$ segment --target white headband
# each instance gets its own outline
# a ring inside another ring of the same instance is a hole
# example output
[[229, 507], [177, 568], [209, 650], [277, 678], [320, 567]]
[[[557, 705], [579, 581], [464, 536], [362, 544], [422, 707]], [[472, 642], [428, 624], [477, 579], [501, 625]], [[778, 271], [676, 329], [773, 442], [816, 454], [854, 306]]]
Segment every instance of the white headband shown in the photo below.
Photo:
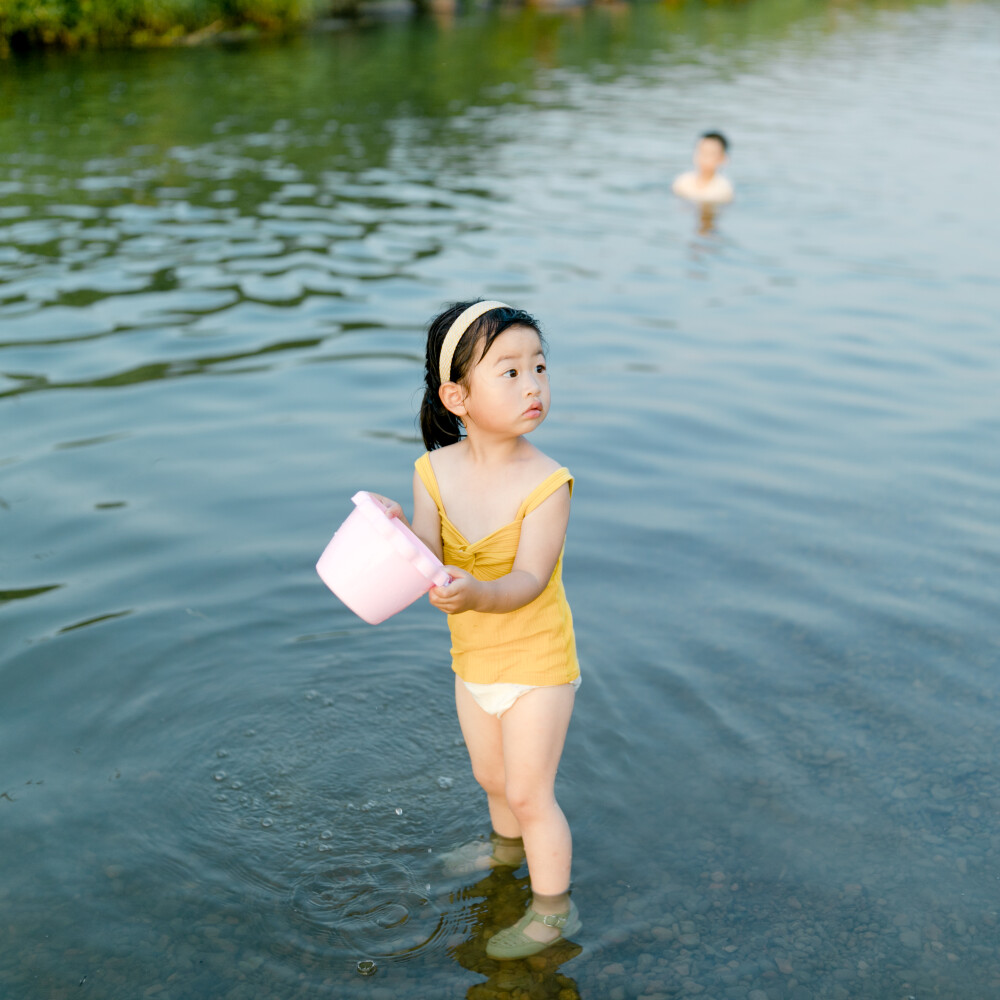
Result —
[[439, 370], [441, 385], [451, 381], [451, 368], [454, 352], [462, 336], [473, 322], [485, 313], [495, 308], [512, 308], [504, 303], [492, 300], [488, 300], [475, 303], [466, 309], [453, 321], [442, 343], [439, 361]]

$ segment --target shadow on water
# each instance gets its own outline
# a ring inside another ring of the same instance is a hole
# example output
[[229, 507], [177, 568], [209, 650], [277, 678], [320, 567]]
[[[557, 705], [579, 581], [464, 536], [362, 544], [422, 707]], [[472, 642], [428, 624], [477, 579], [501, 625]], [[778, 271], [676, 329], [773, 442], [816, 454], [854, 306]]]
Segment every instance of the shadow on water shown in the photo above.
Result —
[[[783, 1000], [991, 997], [1000, 989], [997, 902], [1000, 794], [995, 764], [1000, 475], [994, 283], [996, 213], [979, 165], [997, 161], [995, 3], [845, 5], [787, 2], [480, 12], [448, 23], [423, 20], [270, 44], [193, 51], [44, 55], [8, 61], [0, 78], [0, 672], [0, 991], [5, 997], [202, 998], [541, 998]], [[321, 587], [312, 565], [360, 487], [406, 499], [412, 478], [424, 323], [441, 302], [477, 293], [522, 301], [542, 318], [551, 347], [555, 407], [538, 440], [578, 477], [565, 569], [585, 675], [560, 777], [560, 798], [573, 826], [580, 940], [506, 966], [485, 957], [485, 939], [521, 914], [529, 893], [524, 871], [447, 879], [437, 856], [483, 833], [485, 816], [453, 714], [445, 623], [425, 602], [374, 630], [361, 624]], [[737, 201], [715, 214], [675, 203], [668, 188], [704, 127], [730, 131]]]

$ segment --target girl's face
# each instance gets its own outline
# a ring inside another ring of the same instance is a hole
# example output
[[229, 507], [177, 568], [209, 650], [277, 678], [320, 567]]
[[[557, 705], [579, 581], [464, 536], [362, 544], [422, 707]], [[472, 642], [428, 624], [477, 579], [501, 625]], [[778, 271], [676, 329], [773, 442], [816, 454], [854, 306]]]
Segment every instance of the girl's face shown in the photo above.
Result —
[[495, 339], [486, 353], [472, 370], [465, 392], [464, 401], [466, 428], [471, 423], [481, 430], [518, 436], [529, 432], [539, 425], [547, 414], [550, 403], [550, 391], [545, 359], [539, 335], [532, 327], [517, 325], [506, 329]]

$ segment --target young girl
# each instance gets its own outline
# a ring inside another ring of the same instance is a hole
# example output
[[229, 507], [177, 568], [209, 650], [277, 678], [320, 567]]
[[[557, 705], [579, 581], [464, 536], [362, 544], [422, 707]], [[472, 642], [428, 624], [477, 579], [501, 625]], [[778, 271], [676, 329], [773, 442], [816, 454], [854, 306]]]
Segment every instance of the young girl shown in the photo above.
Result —
[[[570, 898], [571, 832], [554, 795], [554, 782], [580, 678], [571, 615], [561, 579], [562, 555], [569, 514], [572, 476], [525, 439], [549, 413], [550, 393], [543, 343], [537, 322], [526, 312], [495, 301], [458, 302], [435, 319], [428, 332], [421, 426], [427, 452], [415, 463], [413, 531], [444, 561], [453, 582], [430, 590], [430, 603], [449, 615], [458, 717], [476, 779], [486, 792], [493, 829], [491, 853], [481, 866], [516, 865], [526, 856], [533, 896], [529, 910], [515, 925], [492, 936], [486, 954], [499, 959], [527, 957], [578, 931], [581, 922]], [[382, 497], [391, 516], [404, 517], [400, 505]]]

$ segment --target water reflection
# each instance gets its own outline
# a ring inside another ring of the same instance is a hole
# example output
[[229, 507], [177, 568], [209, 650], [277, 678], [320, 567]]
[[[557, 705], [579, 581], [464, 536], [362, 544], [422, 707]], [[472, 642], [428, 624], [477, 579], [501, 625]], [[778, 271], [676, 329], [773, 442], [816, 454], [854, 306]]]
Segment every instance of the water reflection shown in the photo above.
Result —
[[8, 590], [0, 591], [0, 603], [4, 603], [10, 601], [21, 600], [48, 593], [60, 588], [63, 584], [54, 584], [43, 586], [13, 590]]
[[576, 982], [560, 971], [562, 966], [580, 954], [582, 949], [579, 944], [562, 939], [541, 953], [526, 959], [501, 962], [487, 957], [485, 950], [487, 941], [501, 929], [512, 926], [524, 913], [531, 900], [530, 884], [527, 875], [518, 876], [510, 868], [494, 870], [477, 883], [454, 894], [453, 899], [468, 916], [469, 935], [449, 948], [449, 954], [464, 968], [487, 977], [486, 981], [470, 986], [466, 994], [468, 1000], [496, 1000], [521, 993], [535, 997], [563, 1000], [577, 1000], [580, 995]]
[[111, 612], [93, 617], [88, 619], [65, 626], [59, 629], [57, 633], [61, 634], [88, 627], [105, 622], [125, 617], [134, 613], [132, 609], [115, 612]]
[[715, 232], [716, 220], [720, 210], [719, 206], [708, 203], [704, 203], [697, 207], [698, 222], [698, 233], [701, 235], [707, 235]]

